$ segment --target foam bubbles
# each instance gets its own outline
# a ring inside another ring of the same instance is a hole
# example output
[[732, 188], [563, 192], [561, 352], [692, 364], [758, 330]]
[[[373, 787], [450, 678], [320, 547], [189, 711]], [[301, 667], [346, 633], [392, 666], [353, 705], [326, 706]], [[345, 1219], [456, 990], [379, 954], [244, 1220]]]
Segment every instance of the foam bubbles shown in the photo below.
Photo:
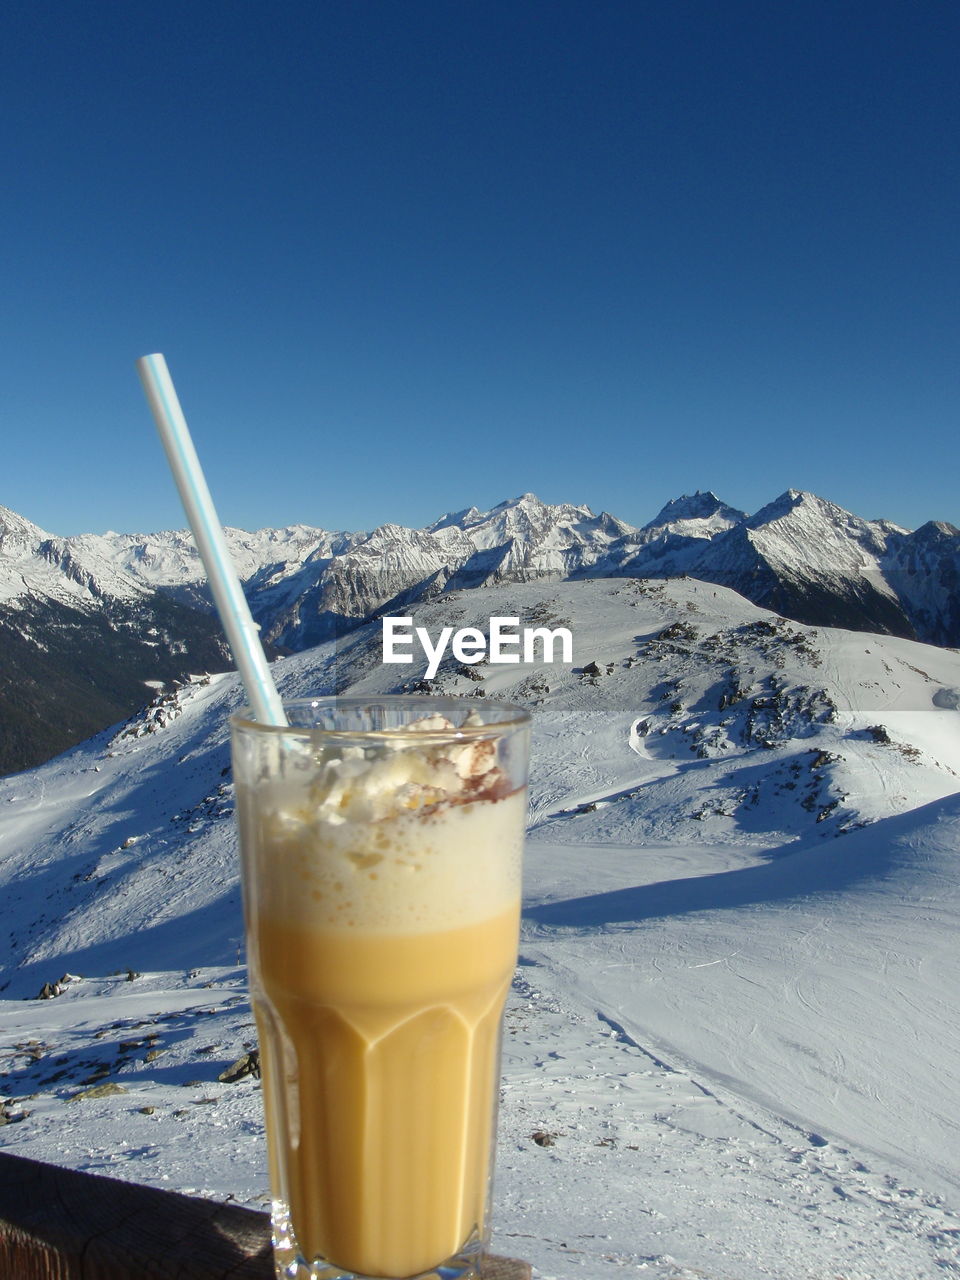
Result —
[[324, 806], [291, 805], [288, 789], [276, 794], [263, 781], [252, 791], [237, 787], [246, 856], [260, 863], [251, 878], [259, 912], [316, 926], [414, 932], [479, 921], [508, 909], [519, 897], [526, 792], [396, 810], [375, 819]]

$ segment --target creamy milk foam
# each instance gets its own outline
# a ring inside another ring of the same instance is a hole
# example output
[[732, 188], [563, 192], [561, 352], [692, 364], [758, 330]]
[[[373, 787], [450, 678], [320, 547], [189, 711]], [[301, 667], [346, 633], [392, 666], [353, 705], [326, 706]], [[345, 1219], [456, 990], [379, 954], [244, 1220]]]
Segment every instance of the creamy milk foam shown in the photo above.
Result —
[[429, 1269], [481, 1234], [486, 1212], [503, 1006], [516, 958], [525, 793], [509, 789], [490, 741], [435, 745], [426, 726], [424, 743], [411, 748], [409, 734], [396, 749], [284, 752], [251, 786], [238, 782], [252, 983], [261, 1044], [274, 1195], [289, 1223], [292, 1249], [308, 1260], [318, 1257], [363, 1275], [401, 1277]]

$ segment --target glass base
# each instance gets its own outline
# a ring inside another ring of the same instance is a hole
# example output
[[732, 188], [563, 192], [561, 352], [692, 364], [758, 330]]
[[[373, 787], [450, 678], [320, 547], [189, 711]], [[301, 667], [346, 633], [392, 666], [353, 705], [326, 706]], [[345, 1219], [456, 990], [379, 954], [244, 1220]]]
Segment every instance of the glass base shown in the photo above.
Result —
[[343, 1268], [318, 1257], [308, 1261], [303, 1257], [293, 1231], [288, 1207], [282, 1200], [274, 1200], [272, 1204], [273, 1248], [276, 1280], [480, 1280], [482, 1264], [485, 1254], [484, 1240], [475, 1232], [456, 1255], [429, 1269], [412, 1276], [397, 1277], [373, 1276]]

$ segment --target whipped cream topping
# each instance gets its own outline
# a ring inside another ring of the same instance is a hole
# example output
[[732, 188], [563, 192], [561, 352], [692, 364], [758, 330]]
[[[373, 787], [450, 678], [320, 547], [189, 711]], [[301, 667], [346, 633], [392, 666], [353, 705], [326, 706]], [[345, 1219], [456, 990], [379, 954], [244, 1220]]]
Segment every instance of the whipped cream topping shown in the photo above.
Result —
[[[456, 726], [434, 715], [399, 732], [394, 746], [387, 731], [369, 748], [355, 743], [292, 755], [279, 775], [272, 771], [248, 789], [238, 780], [238, 799], [248, 856], [266, 860], [255, 877], [259, 908], [274, 916], [329, 927], [419, 930], [453, 918], [463, 923], [499, 912], [518, 902], [526, 793], [513, 787], [498, 763], [495, 740], [467, 734], [451, 741]], [[411, 729], [424, 740], [412, 742]]]
[[[423, 735], [456, 732], [456, 727], [443, 716], [432, 715], [408, 725], [394, 747], [386, 737], [373, 749], [354, 744], [319, 761], [305, 801], [312, 819], [333, 824], [377, 821], [391, 816], [427, 810], [444, 803], [456, 803], [503, 794], [506, 781], [497, 763], [496, 746], [491, 739], [467, 737], [460, 741], [412, 743], [407, 735], [412, 731]], [[463, 724], [468, 729], [483, 722], [473, 712]]]

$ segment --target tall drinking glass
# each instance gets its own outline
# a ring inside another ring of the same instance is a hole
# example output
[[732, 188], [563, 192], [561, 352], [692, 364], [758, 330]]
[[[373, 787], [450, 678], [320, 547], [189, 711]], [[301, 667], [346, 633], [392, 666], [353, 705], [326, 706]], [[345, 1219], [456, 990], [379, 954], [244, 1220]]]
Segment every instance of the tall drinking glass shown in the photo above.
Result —
[[474, 1277], [486, 1248], [503, 1008], [517, 956], [522, 841], [525, 823], [529, 717], [521, 708], [482, 701], [402, 696], [376, 699], [316, 698], [284, 704], [290, 727], [260, 724], [243, 712], [231, 718], [251, 992], [259, 1031], [272, 1196], [276, 1275], [290, 1279]]

